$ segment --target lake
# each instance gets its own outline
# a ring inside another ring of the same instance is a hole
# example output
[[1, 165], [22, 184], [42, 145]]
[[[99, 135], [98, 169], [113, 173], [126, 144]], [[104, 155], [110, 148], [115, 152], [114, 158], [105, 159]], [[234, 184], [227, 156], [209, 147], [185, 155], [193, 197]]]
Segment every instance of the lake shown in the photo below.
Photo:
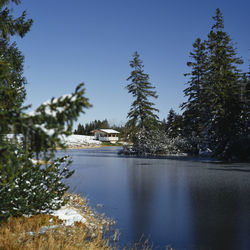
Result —
[[[250, 164], [246, 163], [236, 164], [225, 164], [203, 163], [194, 159], [181, 160], [167, 159], [152, 159], [118, 156], [119, 147], [103, 147], [105, 148], [70, 150], [66, 152], [74, 159], [71, 168], [75, 170], [75, 174], [66, 182], [70, 184], [70, 191], [89, 197], [92, 207], [117, 221], [117, 227], [120, 232], [120, 245], [128, 245], [137, 240], [143, 235], [153, 243], [154, 248], [162, 249], [166, 246], [171, 246], [176, 249], [232, 249], [243, 250], [250, 249]], [[97, 204], [104, 204], [100, 208]]]

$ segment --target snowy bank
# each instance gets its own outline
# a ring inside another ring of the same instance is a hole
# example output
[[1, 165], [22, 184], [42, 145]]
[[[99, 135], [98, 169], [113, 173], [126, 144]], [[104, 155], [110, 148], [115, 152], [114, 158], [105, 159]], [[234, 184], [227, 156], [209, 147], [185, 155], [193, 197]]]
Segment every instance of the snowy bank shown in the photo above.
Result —
[[63, 220], [65, 225], [68, 226], [73, 226], [75, 222], [79, 222], [86, 223], [86, 219], [77, 211], [70, 207], [64, 206], [58, 210], [54, 211], [51, 215], [56, 216], [60, 219]]
[[74, 135], [66, 136], [62, 135], [61, 138], [62, 142], [65, 143], [66, 146], [70, 148], [76, 148], [93, 147], [97, 147], [102, 145], [102, 142], [95, 140], [94, 141], [94, 136], [78, 135]]
[[0, 249], [25, 249], [29, 250], [34, 249], [53, 249], [57, 250], [80, 249], [112, 249], [111, 243], [116, 239], [111, 230], [114, 225], [114, 221], [108, 218], [103, 215], [99, 214], [89, 207], [88, 202], [83, 198], [78, 195], [70, 194], [66, 194], [65, 197], [67, 204], [57, 211], [52, 211], [48, 214], [39, 214], [31, 216], [10, 217], [10, 219], [5, 223], [1, 224], [0, 231]]
[[[78, 135], [71, 135], [69, 136], [61, 135], [60, 138], [63, 143], [69, 148], [78, 148], [93, 147], [97, 147], [102, 145], [102, 142], [99, 141], [94, 139], [94, 136]], [[20, 143], [21, 143], [23, 136], [20, 134], [15, 136], [14, 134], [7, 134], [6, 137], [9, 140], [14, 140], [16, 137], [17, 142]]]

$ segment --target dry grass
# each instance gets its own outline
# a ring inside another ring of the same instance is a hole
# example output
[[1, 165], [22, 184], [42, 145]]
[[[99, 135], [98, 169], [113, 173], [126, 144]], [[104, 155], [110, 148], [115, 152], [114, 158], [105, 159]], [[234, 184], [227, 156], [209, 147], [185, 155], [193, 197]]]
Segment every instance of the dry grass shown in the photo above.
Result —
[[105, 219], [103, 215], [99, 215], [90, 208], [87, 203], [86, 200], [76, 195], [68, 195], [68, 205], [79, 211], [88, 222], [84, 224], [78, 221], [74, 226], [65, 226], [58, 218], [51, 215], [42, 214], [30, 217], [10, 218], [7, 223], [2, 223], [0, 226], [0, 250], [18, 250], [22, 249], [29, 250], [50, 250], [65, 249], [69, 250], [82, 249], [111, 249], [109, 241], [103, 237], [106, 228], [114, 224], [113, 220]]
[[[92, 250], [105, 249], [129, 249], [133, 250], [140, 249], [149, 250], [153, 248], [149, 243], [148, 240], [141, 239], [130, 247], [120, 247], [117, 243], [119, 240], [119, 231], [114, 232], [110, 241], [104, 237], [108, 230], [113, 228], [115, 222], [108, 218], [95, 212], [88, 204], [86, 198], [82, 198], [78, 195], [70, 194], [66, 194], [67, 206], [76, 210], [86, 219], [86, 223], [77, 222], [72, 226], [65, 226], [61, 220], [54, 216], [46, 214], [41, 214], [29, 217], [24, 216], [16, 218], [12, 217], [5, 223], [0, 224], [0, 250], [69, 250], [88, 249]], [[167, 248], [173, 250], [172, 248]]]

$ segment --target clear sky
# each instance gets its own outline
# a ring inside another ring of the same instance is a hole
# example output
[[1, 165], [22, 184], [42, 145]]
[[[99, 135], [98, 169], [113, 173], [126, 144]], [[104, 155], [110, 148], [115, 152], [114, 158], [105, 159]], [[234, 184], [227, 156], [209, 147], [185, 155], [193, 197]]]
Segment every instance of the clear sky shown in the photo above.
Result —
[[25, 56], [24, 76], [28, 79], [26, 104], [32, 104], [33, 109], [48, 99], [72, 92], [78, 83], [85, 82], [86, 94], [93, 107], [80, 116], [78, 122], [83, 123], [98, 119], [102, 120], [106, 118], [112, 123], [118, 124], [125, 121], [132, 99], [125, 88], [130, 71], [129, 62], [134, 52], [138, 51], [145, 66], [145, 73], [149, 74], [150, 80], [155, 87], [159, 97], [155, 105], [160, 111], [160, 119], [166, 117], [171, 107], [180, 113], [179, 105], [184, 101], [183, 92], [187, 79], [182, 75], [189, 70], [186, 64], [189, 58], [189, 53], [196, 38], [206, 39], [213, 23], [212, 18], [215, 14], [216, 8], [220, 8], [224, 17], [225, 29], [236, 44], [237, 51], [246, 63], [241, 67], [245, 72], [248, 68], [250, 56], [250, 0], [208, 0], [178, 0], [174, 1], [162, 0], [23, 0], [21, 6], [14, 7], [15, 13], [27, 9], [28, 16], [34, 20], [34, 24], [25, 38], [17, 40], [18, 45]]

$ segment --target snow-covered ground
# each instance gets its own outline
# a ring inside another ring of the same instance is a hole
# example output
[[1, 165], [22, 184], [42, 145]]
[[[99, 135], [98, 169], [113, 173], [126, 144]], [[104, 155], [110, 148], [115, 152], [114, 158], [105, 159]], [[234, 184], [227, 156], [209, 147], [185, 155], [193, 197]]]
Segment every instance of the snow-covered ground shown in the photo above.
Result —
[[74, 222], [81, 222], [86, 223], [86, 220], [79, 212], [72, 208], [67, 206], [63, 206], [65, 207], [62, 207], [58, 210], [54, 211], [51, 215], [56, 216], [60, 219], [63, 220], [65, 225], [68, 226], [73, 226], [74, 224]]
[[[86, 147], [94, 147], [99, 146], [103, 143], [97, 140], [94, 140], [94, 136], [78, 135], [71, 135], [69, 136], [61, 135], [61, 141], [65, 143], [67, 147], [71, 148]], [[10, 141], [10, 139], [14, 139], [14, 135], [12, 134], [7, 134], [6, 138], [7, 137]], [[20, 141], [21, 143], [22, 135], [17, 135], [17, 139], [19, 143]]]
[[99, 146], [103, 143], [102, 142], [95, 140], [94, 141], [94, 136], [78, 135], [72, 135], [68, 136], [61, 136], [62, 140], [66, 145], [66, 146], [74, 148], [75, 147], [85, 147], [90, 146], [96, 147], [94, 146]]

